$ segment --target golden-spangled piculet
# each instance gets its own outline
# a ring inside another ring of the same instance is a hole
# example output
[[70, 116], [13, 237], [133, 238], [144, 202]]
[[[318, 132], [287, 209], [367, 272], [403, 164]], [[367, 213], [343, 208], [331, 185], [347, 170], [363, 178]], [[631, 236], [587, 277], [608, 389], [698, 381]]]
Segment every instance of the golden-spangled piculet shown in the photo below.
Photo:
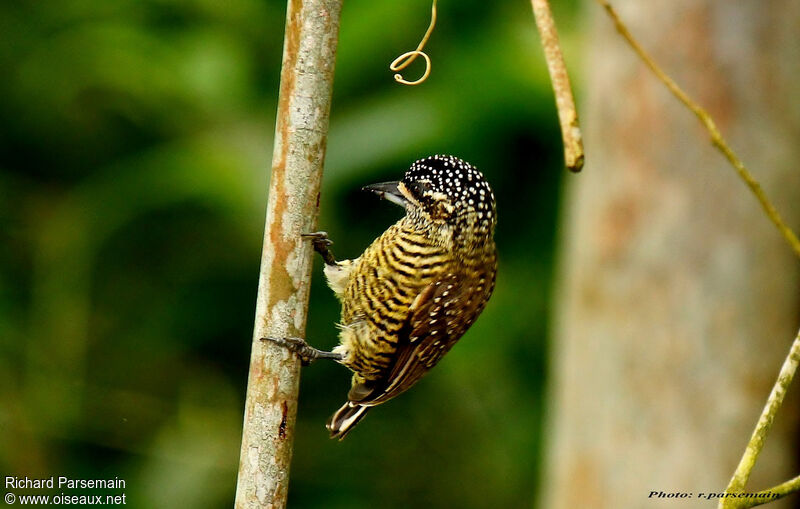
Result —
[[405, 208], [405, 216], [389, 228], [356, 259], [336, 261], [329, 249], [331, 243], [324, 232], [308, 234], [326, 264], [324, 271], [329, 285], [342, 303], [339, 345], [330, 352], [319, 351], [298, 338], [266, 338], [294, 350], [306, 364], [318, 358], [332, 358], [354, 372], [347, 402], [326, 423], [332, 437], [343, 438], [364, 416], [369, 409], [393, 398], [410, 388], [444, 356], [474, 322], [487, 304], [495, 285], [497, 258], [493, 237], [496, 223], [496, 210], [493, 192], [481, 172], [468, 163], [455, 157], [438, 155], [413, 162], [401, 181], [371, 185], [363, 188]]

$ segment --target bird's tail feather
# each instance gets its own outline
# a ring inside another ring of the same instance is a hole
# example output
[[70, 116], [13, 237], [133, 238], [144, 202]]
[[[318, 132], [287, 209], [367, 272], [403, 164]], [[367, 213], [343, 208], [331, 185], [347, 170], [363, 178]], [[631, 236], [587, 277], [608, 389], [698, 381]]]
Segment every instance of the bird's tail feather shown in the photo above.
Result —
[[358, 404], [348, 401], [331, 416], [326, 426], [330, 432], [331, 438], [337, 438], [341, 440], [346, 436], [359, 421], [363, 418], [370, 407]]

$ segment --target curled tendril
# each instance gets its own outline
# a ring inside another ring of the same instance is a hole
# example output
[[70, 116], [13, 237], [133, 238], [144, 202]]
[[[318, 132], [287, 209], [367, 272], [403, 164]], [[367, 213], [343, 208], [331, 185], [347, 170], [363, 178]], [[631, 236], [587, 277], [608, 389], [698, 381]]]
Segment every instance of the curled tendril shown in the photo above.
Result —
[[429, 77], [431, 70], [431, 60], [427, 54], [419, 50], [415, 50], [404, 53], [395, 59], [390, 66], [391, 71], [398, 71], [403, 69], [416, 59], [417, 56], [422, 56], [426, 62], [426, 69], [424, 74], [418, 79], [414, 81], [408, 81], [399, 73], [394, 74], [394, 79], [399, 83], [407, 85], [416, 85], [422, 83]]
[[[423, 38], [415, 50], [404, 53], [396, 58], [390, 65], [390, 70], [395, 72], [394, 79], [399, 83], [407, 85], [417, 85], [423, 82], [429, 77], [431, 70], [431, 61], [428, 55], [422, 51], [424, 47], [431, 35], [436, 23], [437, 15], [437, 0], [433, 0], [431, 12], [431, 19], [430, 24]], [[426, 69], [424, 74], [418, 79], [414, 81], [408, 81], [398, 72], [409, 66], [418, 56], [422, 56], [426, 62]]]

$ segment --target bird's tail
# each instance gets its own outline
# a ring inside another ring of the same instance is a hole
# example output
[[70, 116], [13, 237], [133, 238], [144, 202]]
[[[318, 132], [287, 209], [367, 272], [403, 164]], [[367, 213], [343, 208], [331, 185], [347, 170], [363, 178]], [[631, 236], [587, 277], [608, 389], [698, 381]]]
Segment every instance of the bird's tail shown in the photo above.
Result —
[[326, 425], [332, 438], [337, 438], [341, 440], [346, 436], [359, 421], [363, 418], [370, 407], [348, 401], [339, 409], [333, 414]]

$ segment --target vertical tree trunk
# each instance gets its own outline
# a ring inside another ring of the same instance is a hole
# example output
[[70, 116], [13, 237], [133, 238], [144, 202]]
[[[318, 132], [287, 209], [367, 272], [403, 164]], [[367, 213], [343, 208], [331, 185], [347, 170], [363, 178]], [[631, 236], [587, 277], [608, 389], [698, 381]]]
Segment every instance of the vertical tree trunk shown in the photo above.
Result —
[[299, 382], [299, 362], [294, 354], [272, 343], [259, 341], [264, 337], [304, 336], [308, 305], [312, 250], [310, 243], [301, 239], [301, 233], [313, 231], [317, 217], [320, 185], [326, 145], [341, 5], [341, 0], [289, 0], [288, 4], [277, 124], [259, 283], [236, 498], [236, 508], [268, 507], [281, 509], [286, 503]]
[[[798, 326], [798, 261], [723, 157], [711, 147], [696, 118], [678, 103], [633, 54], [595, 2], [587, 1], [591, 20], [584, 114], [588, 167], [569, 188], [553, 355], [548, 451], [542, 508], [585, 508], [675, 507], [676, 499], [647, 498], [651, 491], [685, 492], [695, 496], [685, 507], [714, 507], [717, 501], [699, 502], [698, 493], [725, 490]], [[688, 0], [614, 1], [623, 20], [662, 66], [713, 115], [722, 131], [795, 230], [800, 224], [800, 144], [800, 98], [797, 93], [800, 4], [783, 2]], [[784, 408], [748, 486], [750, 492], [785, 480], [796, 472], [791, 427], [796, 425], [792, 408]]]

